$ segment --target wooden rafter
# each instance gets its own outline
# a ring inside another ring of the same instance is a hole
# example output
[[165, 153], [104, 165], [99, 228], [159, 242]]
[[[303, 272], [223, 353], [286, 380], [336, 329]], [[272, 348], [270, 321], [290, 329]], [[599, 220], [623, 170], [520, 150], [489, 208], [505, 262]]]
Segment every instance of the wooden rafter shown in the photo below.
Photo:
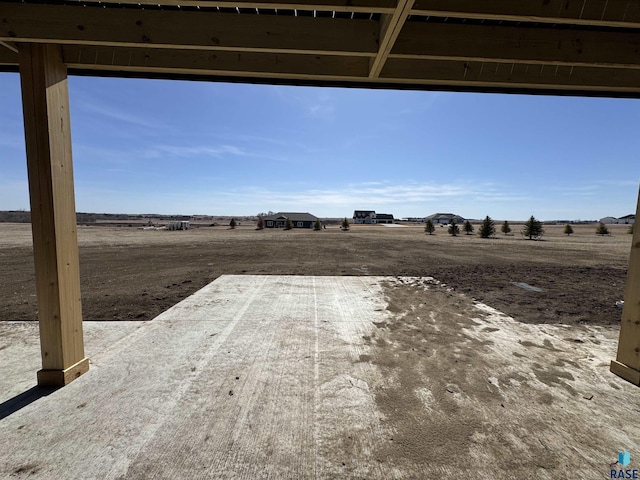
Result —
[[[220, 1], [202, 0], [118, 0], [118, 4], [136, 5], [165, 6], [198, 7], [203, 9], [219, 7], [224, 8], [288, 10], [322, 11], [364, 13], [393, 13], [396, 8], [396, 0], [316, 0], [308, 2], [297, 0], [262, 1], [258, 0], [224, 0]], [[83, 3], [92, 4], [103, 4], [102, 0], [87, 0]]]
[[556, 0], [495, 0], [489, 1], [467, 0], [416, 0], [411, 15], [419, 15], [471, 19], [500, 20], [518, 22], [535, 22], [570, 25], [581, 25], [636, 28], [640, 27], [640, 2], [627, 0], [586, 0], [578, 1]]
[[297, 78], [302, 79], [323, 78], [344, 79], [367, 78], [370, 60], [365, 57], [358, 57], [242, 52], [212, 52], [192, 50], [142, 49], [69, 45], [63, 48], [65, 61], [69, 68], [82, 70], [115, 71], [136, 73], [145, 71], [160, 74], [178, 73], [182, 74], [254, 77], [265, 78]]
[[381, 81], [401, 82], [413, 82], [424, 85], [446, 85], [475, 87], [480, 91], [484, 88], [495, 88], [508, 89], [509, 87], [530, 90], [578, 91], [582, 93], [601, 91], [624, 93], [640, 92], [640, 69], [599, 68], [498, 63], [458, 61], [397, 59], [389, 58], [380, 77]]
[[0, 41], [0, 49], [3, 50], [7, 49], [16, 54], [18, 53], [18, 47], [13, 44], [9, 42], [5, 41]]
[[280, 79], [366, 83], [380, 81], [388, 84], [443, 87], [447, 85], [479, 89], [507, 89], [511, 86], [523, 90], [568, 91], [592, 92], [607, 91], [613, 94], [627, 94], [638, 92], [640, 83], [640, 69], [575, 67], [493, 62], [399, 58], [389, 58], [379, 77], [375, 79], [368, 77], [369, 67], [368, 58], [357, 57], [259, 53], [209, 52], [190, 50], [141, 49], [68, 45], [63, 47], [65, 62], [70, 69], [82, 71], [115, 72], [138, 74], [147, 73], [169, 77], [173, 74], [231, 78]]
[[[548, 91], [640, 96], [640, 28], [640, 2], [613, 0], [572, 1], [504, 0], [281, 0], [274, 2], [255, 0], [196, 1], [201, 10], [194, 8], [196, 0], [123, 0], [129, 7], [89, 0], [81, 6], [7, 2], [1, 1], [0, 41], [12, 46], [27, 43], [61, 44], [65, 63], [73, 72], [116, 75], [157, 76], [183, 78], [193, 76], [230, 79], [276, 79], [291, 83], [320, 84], [394, 85], [412, 88], [499, 89], [503, 91]], [[0, 45], [0, 70], [16, 69], [17, 54]]]
[[474, 60], [492, 62], [603, 67], [640, 68], [640, 33], [635, 31], [621, 32], [611, 32], [506, 26], [495, 26], [436, 23], [425, 25], [419, 22], [407, 22], [390, 55], [397, 58], [408, 58]]
[[347, 19], [318, 18], [308, 17], [228, 14], [223, 13], [173, 10], [166, 11], [126, 9], [19, 4], [3, 4], [3, 15], [10, 20], [0, 23], [0, 41], [33, 42], [64, 44], [207, 50], [288, 52], [293, 53], [371, 56], [377, 55], [377, 24], [372, 21], [355, 22]]
[[404, 25], [410, 10], [415, 0], [399, 0], [397, 7], [393, 14], [383, 14], [380, 21], [380, 34], [379, 32], [380, 43], [378, 53], [371, 63], [371, 67], [369, 75], [370, 78], [377, 78], [381, 71], [387, 58], [393, 47], [398, 36]]
[[18, 63], [18, 54], [11, 49], [8, 48], [4, 45], [0, 45], [0, 66], [5, 65], [9, 67]]

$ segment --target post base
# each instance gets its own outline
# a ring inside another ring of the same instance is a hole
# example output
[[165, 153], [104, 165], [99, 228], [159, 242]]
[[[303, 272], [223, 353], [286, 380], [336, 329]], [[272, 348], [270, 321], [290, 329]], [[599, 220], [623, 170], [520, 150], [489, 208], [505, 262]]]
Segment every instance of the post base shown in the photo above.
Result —
[[640, 371], [634, 369], [616, 360], [611, 360], [610, 370], [611, 372], [630, 382], [635, 385], [640, 386]]
[[89, 361], [87, 357], [65, 370], [41, 370], [37, 372], [37, 381], [39, 386], [55, 386], [60, 387], [68, 384], [89, 370]]

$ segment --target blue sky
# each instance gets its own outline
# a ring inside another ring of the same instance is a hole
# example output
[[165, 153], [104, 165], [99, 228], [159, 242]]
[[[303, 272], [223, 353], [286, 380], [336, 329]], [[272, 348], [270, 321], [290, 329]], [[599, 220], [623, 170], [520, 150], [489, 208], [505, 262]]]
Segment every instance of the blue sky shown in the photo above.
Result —
[[[354, 209], [371, 209], [399, 217], [428, 215], [437, 212], [453, 212], [469, 218], [524, 219], [532, 214], [541, 219], [590, 219], [634, 213], [640, 180], [640, 100], [295, 87], [83, 77], [69, 77], [77, 210], [82, 212], [250, 215], [265, 211], [308, 211], [320, 217], [350, 217]], [[0, 210], [29, 208], [19, 75], [0, 72]]]

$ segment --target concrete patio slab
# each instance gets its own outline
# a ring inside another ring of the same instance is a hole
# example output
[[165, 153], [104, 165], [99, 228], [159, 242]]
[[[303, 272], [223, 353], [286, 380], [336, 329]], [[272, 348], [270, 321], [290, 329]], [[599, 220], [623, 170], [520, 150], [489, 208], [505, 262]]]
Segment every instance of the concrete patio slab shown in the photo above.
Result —
[[620, 450], [631, 452], [631, 469], [640, 467], [640, 428], [635, 420], [640, 412], [640, 390], [608, 372], [608, 361], [615, 354], [616, 328], [524, 324], [456, 293], [433, 279], [406, 277], [223, 276], [150, 322], [85, 323], [86, 348], [92, 367], [88, 373], [60, 390], [41, 392], [33, 388], [39, 363], [37, 324], [0, 322], [0, 478], [69, 479], [331, 479], [336, 478], [399, 479], [457, 477], [487, 479], [530, 478], [607, 478]]
[[[323, 472], [322, 450], [333, 447], [333, 434], [355, 428], [374, 428], [375, 422], [373, 398], [368, 391], [369, 366], [356, 361], [369, 350], [362, 338], [374, 327], [372, 321], [381, 316], [384, 307], [377, 278], [341, 277], [224, 276], [145, 325], [86, 323], [87, 348], [93, 368], [83, 377], [0, 420], [0, 477], [27, 475], [34, 478], [314, 478]], [[2, 382], [3, 400], [33, 385], [39, 357], [35, 328], [4, 324], [1, 332], [13, 331], [12, 337], [22, 337], [23, 347], [7, 349], [3, 356], [23, 360], [28, 350], [33, 359], [26, 368], [10, 370]]]

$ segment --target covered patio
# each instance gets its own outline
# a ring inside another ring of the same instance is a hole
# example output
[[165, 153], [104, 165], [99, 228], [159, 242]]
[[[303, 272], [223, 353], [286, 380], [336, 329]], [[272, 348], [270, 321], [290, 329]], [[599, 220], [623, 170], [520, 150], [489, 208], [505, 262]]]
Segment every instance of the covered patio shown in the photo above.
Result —
[[[294, 1], [265, 2], [250, 0], [222, 1], [175, 0], [102, 2], [98, 1], [24, 2], [1, 0], [0, 5], [0, 69], [21, 74], [39, 314], [42, 368], [38, 373], [39, 386], [64, 386], [89, 370], [89, 359], [85, 357], [80, 293], [67, 74], [333, 86], [360, 87], [623, 97], [640, 98], [640, 3], [624, 0], [545, 1], [399, 0]], [[617, 358], [610, 363], [612, 372], [640, 386], [640, 229], [634, 232]]]

